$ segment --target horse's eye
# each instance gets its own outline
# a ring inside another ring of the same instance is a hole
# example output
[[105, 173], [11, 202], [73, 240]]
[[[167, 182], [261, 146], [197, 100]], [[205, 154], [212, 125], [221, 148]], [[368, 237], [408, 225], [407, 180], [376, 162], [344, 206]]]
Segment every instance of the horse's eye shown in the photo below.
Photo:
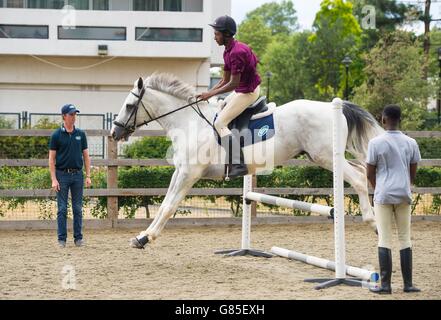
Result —
[[127, 109], [131, 109], [135, 108], [135, 105], [133, 104], [127, 104], [126, 107]]

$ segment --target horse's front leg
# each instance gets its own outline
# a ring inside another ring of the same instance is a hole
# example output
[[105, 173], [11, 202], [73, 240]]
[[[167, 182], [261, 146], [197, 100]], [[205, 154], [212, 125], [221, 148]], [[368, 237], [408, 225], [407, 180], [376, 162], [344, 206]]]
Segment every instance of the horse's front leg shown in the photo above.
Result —
[[191, 170], [187, 167], [178, 169], [174, 172], [173, 177], [166, 195], [159, 209], [158, 213], [148, 229], [140, 233], [137, 237], [130, 240], [131, 247], [142, 249], [147, 243], [156, 239], [160, 234], [166, 223], [169, 219], [176, 211], [180, 203], [188, 193], [194, 184], [201, 176], [201, 170]]

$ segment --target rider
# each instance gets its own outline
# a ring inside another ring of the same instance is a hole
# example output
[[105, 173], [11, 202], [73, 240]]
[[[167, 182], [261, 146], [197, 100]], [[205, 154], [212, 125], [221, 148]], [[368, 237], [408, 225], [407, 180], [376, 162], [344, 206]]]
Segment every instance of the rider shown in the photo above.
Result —
[[[217, 131], [221, 138], [222, 146], [225, 147], [225, 143], [230, 146], [239, 146], [237, 139], [228, 128], [228, 124], [243, 112], [244, 110], [258, 99], [260, 92], [260, 86], [261, 80], [256, 70], [258, 59], [251, 49], [245, 44], [234, 39], [237, 29], [234, 19], [227, 15], [217, 18], [213, 24], [209, 24], [215, 29], [215, 39], [219, 46], [225, 46], [224, 56], [224, 72], [223, 79], [209, 91], [202, 93], [197, 97], [206, 101], [213, 96], [233, 91], [225, 100], [226, 104], [219, 114], [214, 124]], [[229, 160], [230, 168], [228, 176], [232, 177], [245, 175], [248, 173], [247, 166], [245, 165], [241, 148], [239, 153], [232, 152]]]

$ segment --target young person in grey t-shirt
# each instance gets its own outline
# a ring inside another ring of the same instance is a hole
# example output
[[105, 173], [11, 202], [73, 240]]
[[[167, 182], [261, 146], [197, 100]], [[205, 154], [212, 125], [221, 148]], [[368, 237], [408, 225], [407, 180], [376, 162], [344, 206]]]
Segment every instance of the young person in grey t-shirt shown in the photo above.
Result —
[[375, 191], [374, 196], [374, 207], [379, 237], [378, 248], [381, 282], [381, 287], [370, 290], [382, 294], [391, 294], [392, 256], [391, 250], [392, 244], [392, 225], [394, 219], [397, 226], [400, 249], [401, 270], [404, 283], [404, 292], [419, 292], [420, 290], [412, 285], [412, 247], [410, 234], [411, 214], [411, 188], [416, 176], [417, 164], [421, 159], [418, 143], [398, 130], [401, 119], [401, 110], [399, 106], [389, 104], [383, 111], [382, 123], [387, 131], [369, 142], [366, 162], [368, 179]]

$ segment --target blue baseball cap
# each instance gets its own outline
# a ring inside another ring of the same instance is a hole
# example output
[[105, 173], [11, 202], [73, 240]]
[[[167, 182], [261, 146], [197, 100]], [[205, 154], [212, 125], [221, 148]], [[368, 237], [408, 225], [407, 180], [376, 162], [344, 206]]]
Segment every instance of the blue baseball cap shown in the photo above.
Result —
[[80, 111], [76, 109], [76, 107], [72, 104], [67, 104], [62, 107], [61, 112], [63, 115], [68, 114], [76, 113], [80, 113]]

